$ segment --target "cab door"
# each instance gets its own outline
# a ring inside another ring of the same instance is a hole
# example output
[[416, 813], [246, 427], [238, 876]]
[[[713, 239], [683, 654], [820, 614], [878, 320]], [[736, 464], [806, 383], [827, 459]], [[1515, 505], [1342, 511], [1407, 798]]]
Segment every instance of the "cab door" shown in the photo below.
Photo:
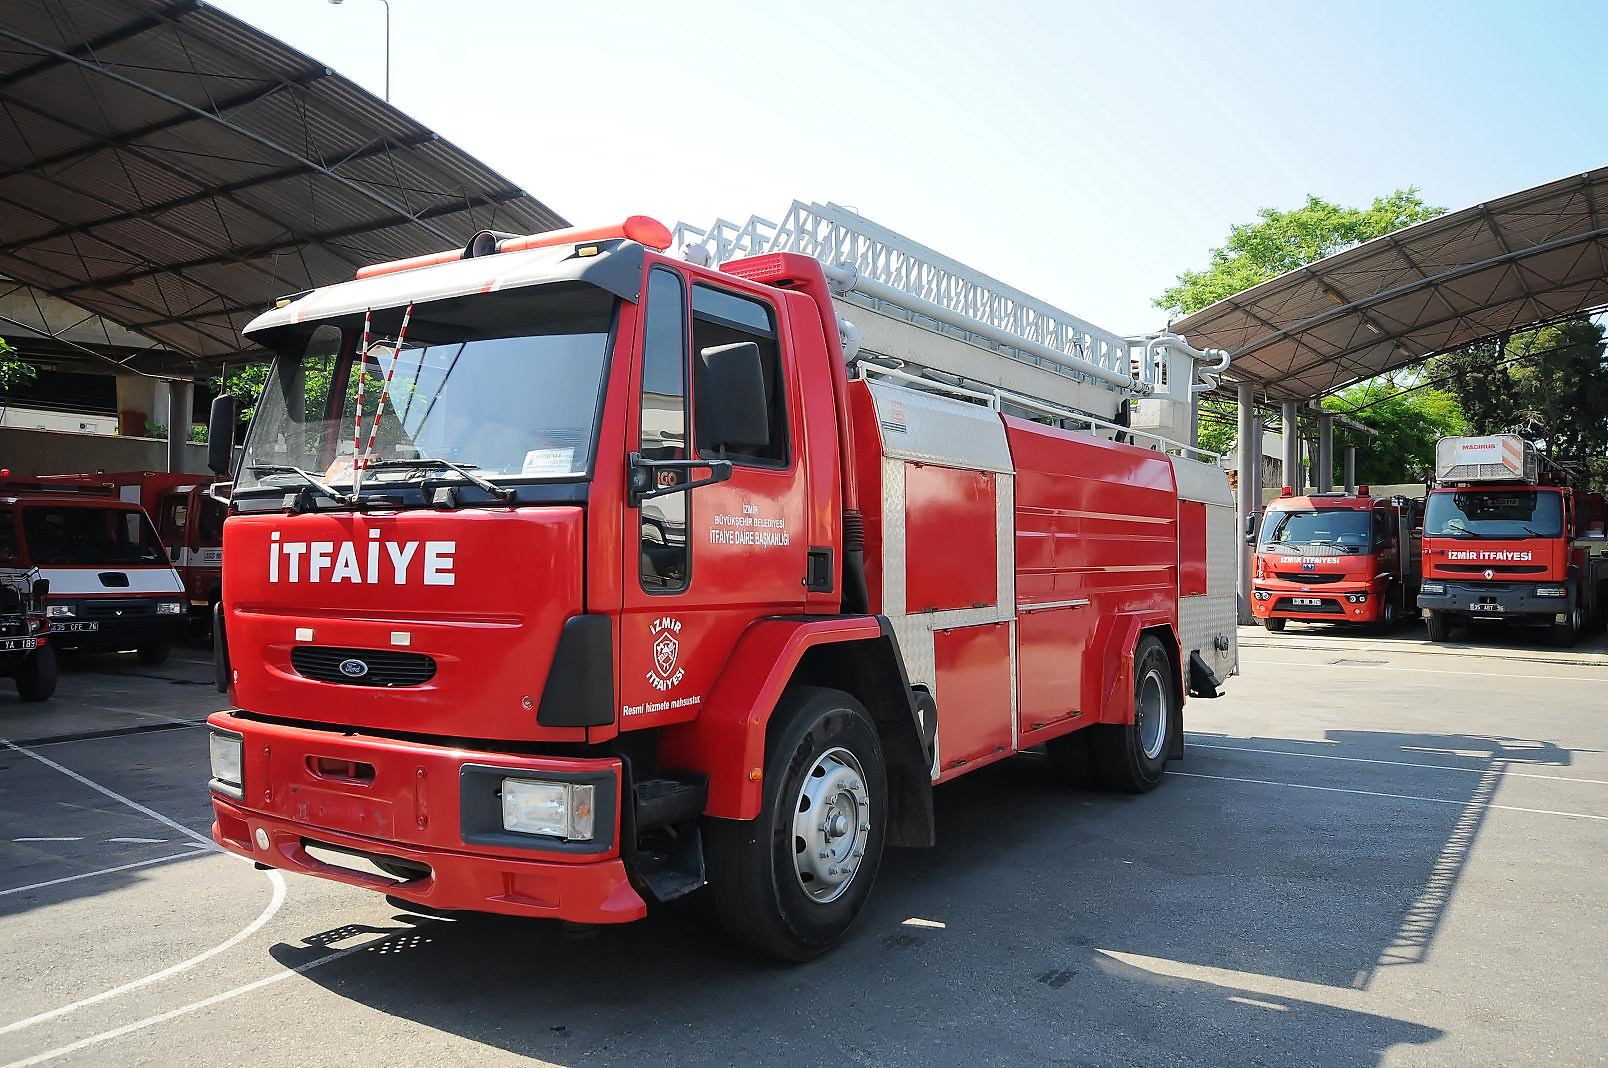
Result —
[[[628, 452], [637, 453], [638, 490], [622, 527], [623, 604], [619, 651], [622, 730], [692, 720], [743, 632], [757, 617], [801, 613], [806, 598], [805, 479], [797, 384], [780, 310], [761, 290], [702, 282], [666, 263], [649, 270], [636, 389], [639, 402], [628, 430]], [[713, 428], [733, 423], [721, 406], [746, 406], [747, 441], [716, 441]], [[745, 381], [753, 388], [735, 391], [719, 365], [723, 359], [751, 364], [756, 355], [758, 373]]]

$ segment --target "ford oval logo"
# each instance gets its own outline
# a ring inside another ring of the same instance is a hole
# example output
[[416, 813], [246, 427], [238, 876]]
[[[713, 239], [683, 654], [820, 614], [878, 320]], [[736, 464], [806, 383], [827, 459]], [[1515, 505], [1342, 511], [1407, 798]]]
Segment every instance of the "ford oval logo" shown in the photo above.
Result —
[[370, 668], [363, 660], [352, 658], [341, 661], [337, 669], [344, 675], [350, 678], [360, 678], [368, 674]]

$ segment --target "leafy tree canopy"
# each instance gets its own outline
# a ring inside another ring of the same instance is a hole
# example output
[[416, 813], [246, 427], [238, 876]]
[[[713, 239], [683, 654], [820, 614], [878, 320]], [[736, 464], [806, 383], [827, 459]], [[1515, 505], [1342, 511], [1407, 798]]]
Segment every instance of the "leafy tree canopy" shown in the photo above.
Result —
[[0, 337], [0, 390], [9, 389], [37, 378], [37, 369], [20, 358], [15, 349]]
[[1580, 469], [1598, 486], [1608, 484], [1608, 354], [1604, 326], [1588, 318], [1576, 318], [1477, 344], [1438, 357], [1429, 364], [1428, 377], [1441, 382], [1459, 399], [1474, 434], [1515, 432], [1535, 442], [1554, 460]]
[[1271, 208], [1260, 209], [1257, 222], [1234, 225], [1224, 246], [1212, 250], [1210, 265], [1202, 271], [1187, 271], [1178, 276], [1178, 284], [1165, 291], [1154, 303], [1175, 318], [1184, 316], [1261, 282], [1372, 239], [1443, 214], [1446, 209], [1425, 204], [1414, 186], [1375, 199], [1367, 209], [1345, 208], [1310, 194], [1304, 206], [1286, 212]]
[[1346, 415], [1376, 431], [1378, 436], [1357, 443], [1356, 478], [1360, 484], [1389, 484], [1426, 481], [1433, 473], [1435, 443], [1440, 437], [1467, 433], [1469, 428], [1456, 396], [1445, 389], [1406, 388], [1386, 378], [1353, 386], [1323, 401], [1325, 409]]

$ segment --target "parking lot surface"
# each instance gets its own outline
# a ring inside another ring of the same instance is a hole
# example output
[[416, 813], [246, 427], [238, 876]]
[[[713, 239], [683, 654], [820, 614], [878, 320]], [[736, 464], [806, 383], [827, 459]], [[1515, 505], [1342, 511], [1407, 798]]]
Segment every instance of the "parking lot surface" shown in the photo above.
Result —
[[580, 932], [544, 922], [414, 917], [359, 889], [257, 869], [210, 847], [205, 732], [196, 726], [219, 701], [199, 646], [154, 669], [114, 655], [69, 659], [55, 701], [39, 707], [0, 693], [0, 1064], [624, 1064], [1322, 1064], [1328, 1066], [1600, 1062], [1608, 1046], [1605, 879], [1608, 862], [1608, 658], [1603, 642], [1566, 653], [1495, 631], [1446, 648], [1423, 643], [1421, 629], [1378, 641], [1293, 624], [1282, 636], [1242, 629], [1242, 672], [1222, 699], [1188, 705], [1189, 754], [1155, 793], [1135, 798], [1065, 788], [1029, 753], [938, 790], [938, 848], [890, 853], [876, 895], [846, 944], [814, 964], [789, 968], [751, 959], [727, 945], [697, 895], [634, 925]]

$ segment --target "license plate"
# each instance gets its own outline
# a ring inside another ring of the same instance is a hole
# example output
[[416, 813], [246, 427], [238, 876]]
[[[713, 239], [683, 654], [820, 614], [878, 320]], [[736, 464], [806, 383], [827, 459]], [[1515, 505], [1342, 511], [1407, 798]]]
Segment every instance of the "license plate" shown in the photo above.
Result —
[[1321, 606], [1323, 602], [1321, 598], [1303, 597], [1293, 597], [1290, 602], [1296, 606]]
[[51, 629], [60, 632], [92, 632], [98, 630], [98, 622], [85, 622], [52, 623]]
[[1476, 602], [1471, 605], [1471, 610], [1478, 611], [1500, 613], [1504, 611], [1503, 606], [1497, 603], [1487, 602]]
[[0, 639], [0, 651], [7, 652], [29, 650], [35, 647], [36, 638], [28, 637], [14, 638]]

